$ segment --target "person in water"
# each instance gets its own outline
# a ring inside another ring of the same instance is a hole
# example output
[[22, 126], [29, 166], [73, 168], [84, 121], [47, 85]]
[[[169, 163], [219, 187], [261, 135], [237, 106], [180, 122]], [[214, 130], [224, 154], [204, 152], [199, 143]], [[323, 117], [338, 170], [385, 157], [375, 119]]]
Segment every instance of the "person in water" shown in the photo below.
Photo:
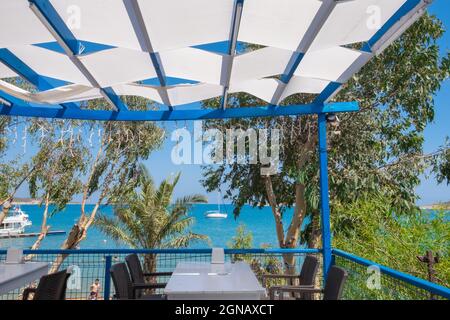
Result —
[[101, 286], [99, 280], [100, 279], [95, 279], [94, 283], [91, 285], [90, 290], [90, 295], [89, 299], [92, 300], [98, 300], [100, 294], [100, 290]]

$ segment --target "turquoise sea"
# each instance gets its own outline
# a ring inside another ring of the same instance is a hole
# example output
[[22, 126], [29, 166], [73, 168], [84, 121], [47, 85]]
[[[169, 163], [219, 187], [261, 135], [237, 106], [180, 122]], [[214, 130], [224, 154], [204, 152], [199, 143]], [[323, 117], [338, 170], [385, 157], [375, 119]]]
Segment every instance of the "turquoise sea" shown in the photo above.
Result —
[[[273, 247], [277, 247], [274, 219], [270, 207], [265, 207], [261, 209], [246, 206], [243, 208], [239, 217], [235, 219], [233, 215], [233, 205], [222, 205], [220, 210], [228, 213], [227, 219], [209, 219], [203, 216], [205, 211], [217, 209], [217, 205], [213, 204], [200, 204], [194, 205], [188, 215], [195, 217], [195, 223], [193, 227], [193, 232], [204, 234], [210, 237], [210, 244], [206, 243], [195, 243], [190, 247], [208, 247], [212, 246], [221, 247], [226, 247], [228, 243], [236, 233], [236, 229], [240, 224], [244, 224], [247, 230], [253, 233], [254, 248], [263, 245], [268, 245]], [[51, 227], [51, 230], [62, 230], [69, 232], [71, 228], [78, 218], [80, 213], [80, 205], [73, 204], [67, 206], [65, 210], [57, 213], [49, 219], [48, 223]], [[126, 248], [125, 245], [116, 243], [94, 227], [90, 227], [87, 238], [81, 243], [80, 248], [84, 249], [103, 248], [101, 249], [114, 248]], [[42, 215], [43, 209], [37, 205], [21, 205], [22, 210], [28, 214], [33, 224], [33, 225], [27, 228], [25, 232], [39, 232], [42, 219]], [[13, 239], [0, 239], [0, 248], [17, 247], [25, 249], [31, 247], [36, 238], [15, 238]], [[41, 249], [55, 249], [59, 248], [67, 235], [53, 235], [48, 237], [42, 242]], [[103, 206], [100, 211], [106, 215], [113, 215], [113, 208], [110, 206]], [[293, 209], [285, 211], [283, 219], [287, 225], [293, 213]]]

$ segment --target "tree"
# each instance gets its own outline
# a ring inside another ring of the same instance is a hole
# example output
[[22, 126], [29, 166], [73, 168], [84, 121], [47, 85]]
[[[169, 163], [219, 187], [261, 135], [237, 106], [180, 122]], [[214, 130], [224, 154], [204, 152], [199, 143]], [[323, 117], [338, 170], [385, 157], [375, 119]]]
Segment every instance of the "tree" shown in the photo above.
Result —
[[28, 163], [21, 164], [17, 161], [12, 161], [12, 163], [4, 164], [6, 163], [0, 163], [0, 204], [2, 208], [0, 215], [0, 225], [5, 218], [6, 218], [14, 200], [16, 194], [21, 185], [23, 185], [28, 178], [34, 170], [34, 168], [30, 168]]
[[[72, 167], [66, 175], [52, 171], [51, 175], [59, 175], [62, 180], [71, 178], [80, 180], [81, 211], [79, 217], [61, 246], [61, 249], [75, 249], [86, 238], [87, 232], [94, 221], [101, 205], [110, 203], [124, 192], [122, 186], [131, 183], [136, 179], [137, 165], [140, 160], [147, 159], [151, 152], [159, 147], [164, 137], [164, 132], [161, 128], [150, 122], [82, 121], [75, 120], [53, 121], [38, 119], [25, 119], [30, 126], [30, 132], [36, 129], [36, 125], [52, 134], [57, 132], [59, 125], [59, 131], [62, 135], [68, 129], [70, 136], [75, 128], [87, 127], [91, 132], [90, 136], [73, 141], [75, 149], [88, 151], [78, 153], [69, 152], [63, 159], [68, 160], [63, 165], [76, 164], [83, 165], [83, 170], [79, 170]], [[58, 210], [62, 210], [68, 201], [65, 197], [76, 190], [70, 185], [64, 196], [58, 183], [49, 183], [52, 179], [44, 169], [52, 167], [44, 153], [49, 151], [49, 158], [55, 150], [48, 150], [46, 145], [42, 144], [32, 166], [27, 163], [18, 169], [18, 164], [1, 164], [0, 169], [0, 186], [2, 210], [0, 221], [6, 216], [10, 205], [19, 187], [31, 178], [33, 193], [42, 195], [44, 204], [47, 193], [50, 201], [51, 194], [56, 197], [62, 197]], [[130, 110], [145, 110], [153, 107], [149, 100], [140, 97], [128, 96], [122, 98]], [[104, 99], [97, 99], [82, 103], [81, 107], [91, 109], [106, 109], [111, 108]], [[57, 271], [67, 255], [58, 255], [54, 262], [50, 272]], [[33, 91], [26, 82], [15, 79], [8, 80], [21, 87]], [[89, 144], [94, 131], [98, 133], [98, 144], [94, 147]], [[11, 121], [2, 117], [0, 128], [3, 134], [4, 129]], [[8, 144], [8, 139], [1, 139], [0, 147], [6, 148]], [[93, 209], [88, 212], [86, 205], [89, 201], [94, 203]], [[59, 144], [51, 144], [58, 150]], [[74, 174], [78, 170], [78, 177]], [[36, 169], [39, 173], [33, 174]], [[63, 125], [67, 129], [62, 130]], [[31, 137], [36, 139], [37, 135]]]
[[[21, 164], [17, 159], [8, 163], [0, 163], [0, 205], [2, 209], [0, 213], [0, 225], [6, 217], [11, 207], [18, 189], [24, 184], [35, 169], [35, 167], [41, 165], [37, 163], [33, 166], [26, 162]], [[10, 146], [11, 142], [9, 138], [10, 127], [17, 126], [23, 122], [18, 119], [7, 116], [0, 116], [0, 158], [4, 156], [8, 153], [8, 147]], [[23, 80], [19, 77], [9, 78], [3, 80], [27, 90], [32, 91], [36, 91], [28, 82]]]
[[[423, 161], [423, 129], [433, 118], [433, 95], [450, 73], [450, 55], [440, 58], [437, 42], [444, 32], [440, 21], [430, 15], [425, 15], [398, 40], [370, 62], [344, 86], [335, 99], [339, 101], [359, 101], [361, 112], [342, 115], [338, 125], [330, 126], [329, 147], [330, 202], [333, 206], [342, 203], [351, 203], [371, 192], [380, 192], [388, 204], [401, 214], [414, 212], [416, 196], [414, 189], [420, 181], [418, 177], [425, 169], [427, 164]], [[223, 130], [233, 127], [244, 129], [254, 127], [281, 129], [280, 160], [278, 174], [270, 176], [260, 176], [261, 165], [241, 164], [236, 163], [205, 166], [203, 184], [210, 192], [225, 184], [230, 188], [225, 195], [236, 207], [235, 216], [246, 202], [254, 206], [270, 205], [275, 219], [278, 243], [281, 248], [294, 248], [299, 242], [307, 243], [310, 248], [320, 247], [319, 194], [319, 181], [317, 151], [317, 116], [304, 116], [300, 117], [282, 117], [274, 119], [242, 119], [223, 122], [211, 121], [205, 126]], [[242, 93], [229, 97], [229, 105], [244, 107], [262, 104], [258, 99], [248, 94]], [[284, 104], [300, 104], [312, 101], [312, 96], [298, 94], [287, 98]], [[282, 217], [285, 208], [295, 206], [294, 214], [288, 226], [283, 226]], [[292, 256], [286, 255], [285, 260], [287, 271], [292, 273], [294, 260]], [[310, 222], [302, 233], [300, 228], [308, 215]], [[208, 106], [219, 107], [219, 100], [207, 101]]]
[[[208, 202], [204, 196], [195, 194], [176, 199], [173, 204], [171, 203], [173, 192], [180, 178], [180, 174], [176, 175], [172, 181], [166, 179], [156, 188], [153, 181], [145, 167], [141, 166], [138, 183], [135, 189], [124, 195], [114, 208], [114, 218], [103, 215], [99, 216], [95, 224], [103, 232], [119, 243], [125, 244], [132, 248], [175, 248], [186, 247], [194, 241], [201, 241], [208, 240], [207, 236], [194, 233], [189, 230], [195, 220], [187, 215], [192, 204]], [[156, 272], [156, 254], [146, 254], [144, 260], [144, 267], [147, 272]]]
[[[66, 239], [61, 246], [61, 250], [74, 249], [86, 238], [88, 230], [94, 222], [101, 205], [113, 203], [125, 190], [123, 186], [131, 183], [137, 179], [137, 172], [138, 160], [147, 159], [151, 152], [160, 146], [164, 133], [160, 128], [150, 122], [94, 122], [90, 124], [100, 133], [97, 150], [83, 159], [87, 166], [87, 174], [82, 183], [81, 192], [81, 211], [78, 220], [73, 226]], [[67, 255], [62, 254], [57, 257], [52, 266], [51, 272], [58, 270]], [[88, 212], [86, 205], [90, 199], [94, 204], [93, 208]]]
[[[83, 160], [87, 151], [83, 144], [76, 143], [75, 139], [81, 139], [81, 137], [66, 136], [58, 136], [59, 131], [64, 130], [64, 122], [55, 123], [43, 121], [39, 125], [45, 125], [48, 131], [47, 135], [40, 141], [40, 148], [38, 152], [32, 159], [33, 164], [39, 163], [40, 164], [32, 173], [29, 179], [29, 189], [31, 197], [41, 199], [40, 206], [44, 206], [43, 216], [40, 233], [31, 249], [38, 249], [41, 243], [46, 236], [50, 228], [47, 224], [48, 217], [62, 210], [72, 199], [74, 195], [80, 192], [81, 188], [81, 181], [80, 177], [86, 168]], [[54, 205], [53, 209], [49, 212], [50, 204]], [[37, 125], [31, 131], [36, 133]]]
[[[43, 164], [42, 162], [37, 162], [31, 163], [28, 161], [21, 163], [20, 158], [18, 158], [6, 163], [0, 163], [0, 205], [2, 209], [0, 213], [0, 225], [6, 217], [11, 207], [17, 192], [22, 185], [29, 179], [33, 172]], [[9, 117], [2, 116], [0, 119], [0, 132], [1, 136], [0, 143], [0, 157], [4, 157], [8, 152], [8, 147], [15, 141], [10, 141], [8, 134], [11, 126], [18, 126], [21, 122], [16, 119], [14, 120]]]

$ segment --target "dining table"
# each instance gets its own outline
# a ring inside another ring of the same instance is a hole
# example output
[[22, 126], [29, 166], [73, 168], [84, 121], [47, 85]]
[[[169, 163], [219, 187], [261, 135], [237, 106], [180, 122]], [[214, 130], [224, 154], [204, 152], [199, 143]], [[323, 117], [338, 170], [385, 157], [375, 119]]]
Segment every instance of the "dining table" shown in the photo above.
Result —
[[0, 264], [0, 294], [5, 294], [14, 290], [25, 286], [40, 278], [48, 273], [49, 264], [46, 262], [32, 262], [12, 263], [8, 263], [4, 262]]
[[174, 271], [165, 288], [164, 292], [168, 300], [261, 300], [265, 295], [265, 290], [261, 285], [249, 265], [246, 262], [240, 261], [235, 263], [228, 262], [220, 264], [216, 264], [201, 262], [182, 262], [178, 263]]

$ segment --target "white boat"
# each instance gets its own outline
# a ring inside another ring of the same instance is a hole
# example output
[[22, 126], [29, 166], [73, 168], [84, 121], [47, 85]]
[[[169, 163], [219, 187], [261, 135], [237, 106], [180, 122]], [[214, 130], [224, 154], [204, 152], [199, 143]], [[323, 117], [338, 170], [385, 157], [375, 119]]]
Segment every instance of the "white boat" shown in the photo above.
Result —
[[227, 213], [220, 212], [219, 210], [211, 210], [204, 213], [207, 218], [223, 218], [221, 219], [227, 218]]
[[228, 217], [227, 213], [221, 212], [220, 207], [220, 194], [218, 194], [218, 208], [217, 210], [213, 210], [207, 211], [204, 213], [207, 218], [215, 218], [224, 219]]
[[0, 225], [0, 237], [6, 237], [18, 235], [24, 233], [26, 227], [31, 226], [32, 222], [27, 214], [23, 211], [22, 211], [20, 207], [15, 207], [9, 211], [7, 216]]

